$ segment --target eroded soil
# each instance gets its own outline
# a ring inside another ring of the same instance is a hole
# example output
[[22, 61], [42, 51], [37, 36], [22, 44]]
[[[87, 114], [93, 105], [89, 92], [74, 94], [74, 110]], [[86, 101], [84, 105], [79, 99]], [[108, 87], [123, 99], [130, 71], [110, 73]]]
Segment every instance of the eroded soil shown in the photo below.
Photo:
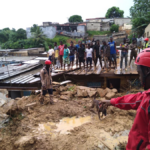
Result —
[[[0, 129], [0, 150], [54, 150], [85, 150], [114, 149], [113, 145], [116, 146], [118, 140], [127, 141], [127, 136], [121, 137], [121, 132], [130, 130], [134, 120], [136, 112], [134, 111], [124, 111], [110, 106], [107, 112], [108, 115], [100, 120], [98, 119], [96, 109], [92, 109], [90, 108], [92, 100], [91, 98], [72, 98], [71, 100], [67, 101], [60, 100], [59, 98], [55, 97], [54, 98], [55, 103], [52, 105], [47, 104], [41, 105], [38, 102], [40, 95], [30, 95], [32, 96], [20, 98], [17, 102], [18, 107], [17, 110], [11, 112], [11, 121], [7, 124], [5, 128]], [[80, 126], [74, 128], [67, 132], [62, 133], [57, 131], [57, 124], [65, 117], [73, 118], [88, 117], [92, 118]], [[40, 124], [46, 124], [48, 129], [39, 130]], [[26, 105], [36, 102], [37, 104], [30, 107], [26, 107]], [[116, 133], [120, 134], [120, 138], [113, 137], [116, 141], [112, 138]], [[111, 145], [108, 140], [111, 136]], [[44, 100], [48, 102], [48, 97]]]

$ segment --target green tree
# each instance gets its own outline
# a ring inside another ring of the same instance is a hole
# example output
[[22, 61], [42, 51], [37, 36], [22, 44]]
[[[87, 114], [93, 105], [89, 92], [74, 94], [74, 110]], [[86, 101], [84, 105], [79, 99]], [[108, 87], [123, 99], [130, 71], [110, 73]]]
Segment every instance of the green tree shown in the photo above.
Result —
[[34, 39], [35, 43], [36, 46], [40, 47], [44, 46], [44, 42], [46, 37], [46, 34], [45, 36], [41, 28], [39, 27], [38, 26], [35, 32], [32, 32], [32, 39]]
[[72, 15], [74, 16], [70, 16], [69, 21], [70, 23], [75, 22], [83, 22], [82, 17], [78, 15]]
[[119, 28], [119, 25], [113, 24], [110, 29], [111, 32], [115, 32], [113, 31], [118, 32]]
[[22, 39], [26, 39], [27, 38], [26, 31], [23, 29], [21, 28], [16, 31], [16, 36], [17, 40]]
[[133, 30], [139, 34], [142, 35], [144, 32], [145, 27], [149, 24], [150, 20], [150, 1], [148, 0], [132, 0], [134, 1], [134, 5], [130, 8], [130, 14], [132, 18], [132, 20]]
[[108, 9], [106, 14], [105, 17], [108, 18], [123, 18], [124, 16], [124, 11], [119, 9], [119, 7], [114, 7], [116, 6], [112, 7]]
[[31, 32], [36, 32], [36, 31], [38, 27], [38, 25], [34, 24], [31, 28]]

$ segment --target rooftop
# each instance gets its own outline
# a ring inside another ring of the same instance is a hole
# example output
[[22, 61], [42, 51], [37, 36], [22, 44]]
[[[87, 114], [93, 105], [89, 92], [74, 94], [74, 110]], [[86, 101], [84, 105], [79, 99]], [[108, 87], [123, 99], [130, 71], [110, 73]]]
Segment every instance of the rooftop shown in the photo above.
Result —
[[98, 18], [89, 18], [85, 20], [93, 20], [96, 19], [94, 20], [99, 19], [105, 19], [105, 17], [102, 17]]

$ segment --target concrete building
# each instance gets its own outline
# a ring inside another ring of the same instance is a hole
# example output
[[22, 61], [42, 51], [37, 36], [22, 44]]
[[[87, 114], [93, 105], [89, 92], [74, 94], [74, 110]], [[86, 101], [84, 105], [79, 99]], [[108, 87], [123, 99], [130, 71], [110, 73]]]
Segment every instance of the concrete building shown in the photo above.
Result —
[[[42, 28], [43, 34], [47, 36], [47, 38], [53, 39], [56, 35], [56, 28], [52, 26], [40, 26], [41, 30]], [[31, 38], [32, 36], [31, 32], [31, 28], [27, 28], [26, 30], [27, 38]]]
[[101, 23], [99, 22], [87, 22], [87, 30], [92, 31], [100, 31], [101, 29]]
[[146, 37], [150, 38], [150, 24], [145, 28], [144, 37]]
[[127, 35], [128, 34], [129, 35], [130, 34], [132, 29], [132, 25], [130, 25], [124, 24], [124, 25], [119, 27], [119, 32], [125, 31]]
[[110, 23], [111, 22], [101, 22], [101, 27], [100, 31], [110, 31], [110, 26], [111, 28]]
[[120, 26], [123, 26], [125, 24], [129, 24], [127, 25], [131, 24], [131, 19], [129, 18], [114, 18], [114, 23]]
[[104, 20], [105, 18], [106, 17], [101, 17], [99, 18], [90, 18], [86, 19], [86, 22], [101, 22], [103, 18]]

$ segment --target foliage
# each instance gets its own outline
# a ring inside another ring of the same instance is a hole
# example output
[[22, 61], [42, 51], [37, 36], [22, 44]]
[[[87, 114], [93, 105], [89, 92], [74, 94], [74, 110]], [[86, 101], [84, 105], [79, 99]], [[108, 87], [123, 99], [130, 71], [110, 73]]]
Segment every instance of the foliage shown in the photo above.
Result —
[[116, 6], [112, 7], [108, 9], [106, 14], [105, 17], [108, 18], [123, 18], [124, 16], [124, 11], [119, 9], [119, 7], [114, 7]]
[[87, 32], [90, 37], [96, 35], [103, 35], [110, 34], [110, 31], [87, 31]]
[[31, 31], [32, 32], [36, 32], [36, 31], [38, 27], [38, 25], [34, 24], [31, 28], [30, 32]]
[[118, 32], [119, 30], [119, 25], [113, 24], [110, 29], [111, 32], [115, 32], [113, 31]]
[[83, 22], [82, 17], [78, 15], [72, 15], [74, 16], [70, 16], [69, 21], [70, 23], [75, 22]]
[[149, 24], [150, 20], [150, 4], [149, 0], [132, 0], [134, 1], [134, 5], [130, 8], [130, 14], [132, 18], [132, 20], [133, 30], [139, 34], [140, 35], [142, 35], [144, 32], [145, 27]]
[[22, 30], [21, 28], [16, 31], [15, 29], [10, 30], [9, 28], [5, 28], [1, 30], [0, 31], [0, 43], [4, 43], [10, 41], [16, 42], [17, 41], [22, 39], [26, 39], [26, 32], [23, 28]]

